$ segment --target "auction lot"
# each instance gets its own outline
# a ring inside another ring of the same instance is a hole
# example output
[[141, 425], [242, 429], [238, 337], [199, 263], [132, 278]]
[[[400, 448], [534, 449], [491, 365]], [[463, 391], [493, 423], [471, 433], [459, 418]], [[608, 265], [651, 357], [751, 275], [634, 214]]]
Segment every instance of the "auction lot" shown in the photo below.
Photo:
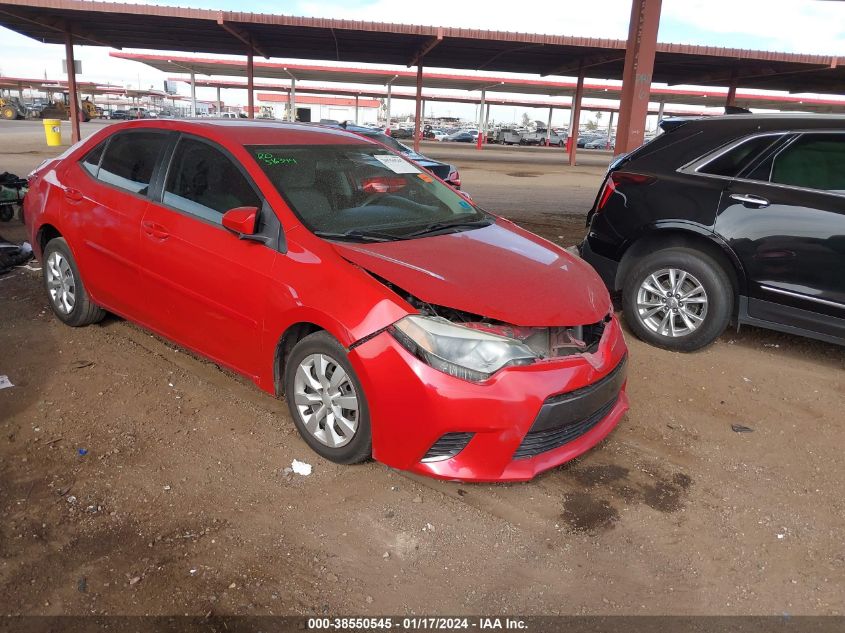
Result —
[[[344, 467], [319, 459], [298, 437], [284, 405], [248, 383], [116, 317], [89, 328], [69, 329], [51, 315], [37, 270], [20, 269], [0, 278], [0, 371], [16, 385], [0, 392], [0, 600], [6, 612], [56, 614], [516, 613], [523, 614], [842, 614], [845, 579], [845, 477], [842, 467], [845, 348], [761, 330], [730, 331], [705, 351], [684, 355], [657, 350], [628, 335], [630, 413], [604, 443], [578, 460], [524, 484], [488, 485], [450, 483], [410, 476], [375, 463]], [[423, 143], [421, 153], [458, 165], [465, 188], [481, 205], [565, 246], [583, 237], [585, 216], [601, 180], [609, 154], [579, 151], [579, 167], [569, 168], [560, 149], [488, 148]], [[0, 122], [0, 170], [23, 174], [56, 151], [44, 147], [41, 122]], [[21, 225], [0, 223], [0, 234], [11, 240], [25, 239]], [[297, 458], [314, 466], [306, 477], [284, 471]], [[731, 425], [749, 426], [752, 432], [736, 433]], [[85, 136], [103, 123], [82, 125]]]

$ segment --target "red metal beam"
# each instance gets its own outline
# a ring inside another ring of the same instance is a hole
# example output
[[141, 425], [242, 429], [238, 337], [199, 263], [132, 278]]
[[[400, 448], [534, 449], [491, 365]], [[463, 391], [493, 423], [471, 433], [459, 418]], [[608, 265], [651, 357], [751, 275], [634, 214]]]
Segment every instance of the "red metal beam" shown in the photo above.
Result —
[[570, 137], [569, 166], [576, 166], [577, 143], [579, 130], [581, 107], [585, 73], [585, 68], [580, 68], [571, 110]]
[[73, 46], [73, 36], [69, 27], [65, 32], [67, 73], [68, 77], [69, 106], [70, 108], [69, 117], [71, 122], [72, 138], [72, 143], [77, 143], [81, 138], [77, 87], [75, 71], [75, 62]]
[[623, 84], [620, 102], [620, 113], [615, 150], [616, 154], [630, 152], [643, 143], [654, 64], [662, 0], [632, 0], [632, 7], [623, 75]]
[[421, 112], [422, 90], [423, 68], [421, 62], [417, 67], [415, 106], [414, 139], [414, 151], [418, 153], [419, 152], [421, 132]]
[[734, 106], [736, 99], [736, 93], [738, 81], [737, 71], [734, 69], [731, 74], [730, 82], [728, 88], [728, 92], [726, 98], [725, 106]]
[[542, 77], [551, 75], [564, 76], [577, 72], [581, 68], [589, 68], [624, 59], [624, 57], [618, 53], [606, 55], [599, 55], [583, 58], [578, 64], [569, 64], [556, 67], [542, 73]]
[[411, 66], [418, 65], [424, 56], [443, 41], [443, 28], [437, 30], [438, 31], [436, 36], [431, 38], [416, 52], [407, 65], [410, 69]]
[[252, 36], [247, 33], [242, 29], [234, 25], [227, 23], [222, 17], [222, 12], [216, 22], [226, 31], [256, 53], [269, 60], [270, 58], [255, 42]]

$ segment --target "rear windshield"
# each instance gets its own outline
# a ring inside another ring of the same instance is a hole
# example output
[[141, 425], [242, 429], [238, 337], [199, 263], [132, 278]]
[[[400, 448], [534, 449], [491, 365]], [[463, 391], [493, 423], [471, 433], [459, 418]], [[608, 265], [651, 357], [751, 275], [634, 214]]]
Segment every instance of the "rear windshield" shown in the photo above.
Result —
[[438, 181], [424, 169], [382, 147], [367, 144], [328, 146], [253, 146], [249, 149], [262, 169], [296, 214], [309, 229], [318, 234], [341, 235], [345, 233], [376, 232], [386, 238], [393, 237], [401, 239], [435, 223], [470, 223], [488, 220], [489, 216], [452, 189]]

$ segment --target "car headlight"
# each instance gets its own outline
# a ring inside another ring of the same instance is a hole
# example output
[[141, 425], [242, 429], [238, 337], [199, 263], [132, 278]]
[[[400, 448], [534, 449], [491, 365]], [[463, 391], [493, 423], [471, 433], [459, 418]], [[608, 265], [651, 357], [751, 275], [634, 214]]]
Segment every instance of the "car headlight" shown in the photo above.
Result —
[[443, 318], [409, 315], [393, 325], [391, 332], [398, 341], [412, 353], [431, 366], [450, 375], [467, 380], [480, 381], [487, 379], [494, 373], [505, 366], [532, 363], [537, 355], [526, 345], [515, 339], [457, 325]]

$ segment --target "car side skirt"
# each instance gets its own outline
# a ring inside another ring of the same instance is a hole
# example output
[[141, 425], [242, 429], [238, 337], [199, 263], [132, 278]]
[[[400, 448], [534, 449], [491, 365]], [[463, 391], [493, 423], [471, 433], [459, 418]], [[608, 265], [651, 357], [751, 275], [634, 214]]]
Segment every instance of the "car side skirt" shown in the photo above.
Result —
[[[818, 340], [829, 343], [840, 345], [845, 345], [845, 319], [835, 317], [772, 302], [751, 298], [741, 295], [739, 299], [739, 309], [738, 320], [739, 324], [745, 324]], [[750, 311], [762, 316], [755, 317], [750, 315]]]

